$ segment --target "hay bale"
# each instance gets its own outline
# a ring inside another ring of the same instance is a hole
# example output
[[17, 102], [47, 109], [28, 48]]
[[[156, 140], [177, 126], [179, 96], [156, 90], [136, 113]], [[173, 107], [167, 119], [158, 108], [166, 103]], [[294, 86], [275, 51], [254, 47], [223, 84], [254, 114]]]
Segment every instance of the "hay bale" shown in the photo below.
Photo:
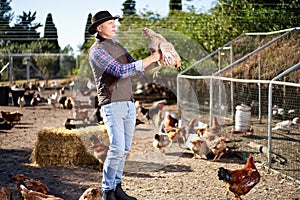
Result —
[[99, 161], [93, 156], [93, 153], [89, 147], [90, 143], [90, 137], [93, 135], [97, 135], [98, 139], [99, 137], [103, 143], [108, 144], [108, 138], [107, 134], [103, 134], [100, 129], [98, 125], [94, 127], [89, 127], [78, 129], [69, 130], [62, 128], [44, 128], [39, 132], [35, 142], [35, 146], [31, 156], [31, 160], [34, 165], [43, 166], [67, 166], [90, 165], [98, 165]]

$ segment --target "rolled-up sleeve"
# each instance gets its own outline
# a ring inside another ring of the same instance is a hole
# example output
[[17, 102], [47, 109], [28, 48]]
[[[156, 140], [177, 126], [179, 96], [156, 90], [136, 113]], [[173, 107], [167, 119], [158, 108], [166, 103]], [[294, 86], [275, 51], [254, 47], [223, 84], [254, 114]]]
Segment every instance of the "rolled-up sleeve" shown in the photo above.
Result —
[[142, 65], [142, 61], [140, 60], [136, 61], [127, 53], [129, 55], [127, 55], [129, 63], [125, 64], [123, 64], [119, 62], [115, 59], [104, 49], [103, 48], [94, 46], [90, 49], [89, 54], [89, 61], [91, 65], [99, 67], [103, 70], [112, 75], [116, 77], [123, 78], [127, 78], [127, 77], [139, 74], [143, 72]]

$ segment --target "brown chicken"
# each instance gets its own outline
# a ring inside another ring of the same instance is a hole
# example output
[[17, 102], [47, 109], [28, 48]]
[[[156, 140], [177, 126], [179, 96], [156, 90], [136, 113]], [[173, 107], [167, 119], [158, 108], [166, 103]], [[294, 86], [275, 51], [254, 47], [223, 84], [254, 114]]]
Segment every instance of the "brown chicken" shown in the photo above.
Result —
[[206, 146], [205, 141], [199, 138], [196, 139], [195, 139], [191, 141], [192, 145], [191, 150], [192, 151], [194, 155], [193, 158], [197, 159], [198, 157], [200, 158], [207, 159], [206, 155], [205, 155], [202, 153], [206, 151], [202, 149], [207, 147]]
[[154, 138], [153, 139], [153, 147], [159, 150], [163, 153], [165, 153], [165, 150], [163, 150], [171, 144], [171, 141], [168, 135], [164, 133], [158, 133], [160, 134], [155, 134]]
[[73, 109], [73, 117], [77, 119], [79, 119], [88, 120], [89, 116], [88, 115], [88, 110], [86, 109]]
[[224, 151], [225, 151], [227, 147], [226, 140], [224, 137], [218, 137], [216, 141], [215, 142], [214, 147], [211, 148], [211, 151], [215, 156], [213, 160], [213, 161], [218, 160], [220, 159], [223, 154], [224, 156]]
[[22, 116], [24, 115], [22, 114], [21, 113], [17, 111], [13, 112], [5, 111], [1, 111], [2, 116], [5, 120], [6, 121], [11, 125], [15, 124], [15, 123], [20, 121]]
[[221, 135], [221, 125], [220, 125], [216, 116], [213, 116], [213, 122], [211, 127], [207, 128], [200, 128], [197, 130], [197, 134], [199, 135], [201, 134], [205, 134], [205, 132], [209, 132], [213, 134], [220, 135]]
[[74, 102], [72, 97], [67, 97], [64, 103], [65, 104], [65, 108], [71, 110], [74, 106]]
[[5, 186], [2, 186], [0, 189], [0, 199], [3, 200], [11, 200], [11, 193], [9, 189]]
[[91, 188], [86, 189], [82, 195], [80, 196], [79, 200], [100, 200], [102, 199], [100, 193], [98, 189], [94, 187], [89, 187]]
[[169, 66], [173, 66], [179, 71], [181, 71], [181, 59], [179, 55], [172, 44], [169, 42], [160, 34], [155, 33], [154, 31], [148, 28], [144, 28], [143, 31], [144, 36], [148, 38], [149, 42], [148, 43], [148, 48], [150, 49], [151, 53], [159, 51], [161, 54], [161, 58], [158, 62], [159, 66], [153, 69], [152, 72], [155, 78], [158, 74], [159, 70], [160, 70], [164, 67]]
[[206, 146], [210, 149], [209, 153], [213, 153], [215, 156], [213, 160], [213, 161], [218, 160], [219, 160], [224, 153], [224, 151], [227, 147], [226, 140], [224, 137], [220, 136], [217, 135], [215, 131], [211, 131], [208, 129], [204, 129], [206, 130], [197, 130], [197, 134], [202, 138], [206, 141], [205, 142]]
[[226, 169], [222, 167], [219, 168], [218, 173], [219, 180], [223, 180], [226, 184], [227, 190], [233, 193], [236, 199], [237, 200], [241, 200], [241, 195], [246, 195], [260, 180], [260, 175], [255, 165], [254, 160], [252, 154], [250, 154], [246, 164], [242, 169], [232, 170]]
[[36, 179], [30, 178], [22, 174], [18, 174], [16, 175], [10, 175], [10, 176], [12, 179], [17, 181], [17, 186], [20, 193], [21, 193], [21, 189], [22, 190], [20, 186], [23, 185], [26, 189], [38, 192], [45, 194], [49, 194], [48, 188], [45, 183], [44, 183], [41, 181]]
[[167, 114], [164, 125], [164, 132], [169, 132], [173, 130], [174, 130], [175, 127], [178, 127], [178, 119], [177, 119], [173, 117], [172, 117], [171, 113], [167, 113]]
[[214, 116], [213, 119], [213, 123], [211, 127], [209, 128], [201, 128], [197, 129], [197, 134], [202, 138], [205, 140], [207, 146], [210, 150], [209, 154], [210, 153], [213, 153], [215, 156], [212, 161], [219, 160], [224, 153], [224, 151], [227, 147], [226, 140], [224, 137], [220, 136], [221, 134], [221, 126], [218, 121], [216, 116]]
[[109, 148], [108, 146], [104, 144], [99, 140], [97, 136], [93, 135], [90, 138], [91, 144], [90, 148], [91, 148], [95, 157], [99, 160], [100, 164], [102, 164], [103, 166], [107, 153], [107, 152]]
[[25, 200], [63, 200], [62, 198], [54, 196], [55, 195], [46, 194], [32, 190], [30, 190], [23, 185], [20, 185], [20, 192], [24, 199]]
[[180, 147], [181, 145], [180, 139], [182, 139], [183, 143], [185, 144], [186, 140], [186, 131], [184, 126], [179, 128], [178, 127], [170, 128], [169, 128], [167, 133], [166, 133], [168, 136], [171, 142], [175, 140]]

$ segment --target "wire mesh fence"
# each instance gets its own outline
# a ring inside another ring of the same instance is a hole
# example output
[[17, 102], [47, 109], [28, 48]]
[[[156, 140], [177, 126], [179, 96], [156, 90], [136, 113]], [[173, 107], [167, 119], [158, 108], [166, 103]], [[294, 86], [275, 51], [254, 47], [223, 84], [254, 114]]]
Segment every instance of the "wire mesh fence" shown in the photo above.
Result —
[[[231, 142], [231, 146], [242, 152], [249, 151], [258, 153], [261, 157], [261, 161], [267, 164], [270, 168], [278, 170], [295, 180], [300, 180], [299, 154], [300, 148], [300, 130], [298, 126], [291, 126], [293, 118], [300, 117], [300, 106], [298, 101], [300, 93], [300, 27], [291, 29], [268, 33], [249, 33], [243, 34], [194, 64], [178, 75], [177, 80], [177, 100], [180, 116], [183, 122], [196, 117], [199, 121], [199, 125], [211, 125], [213, 116], [217, 116], [223, 127], [223, 133]], [[237, 108], [240, 104], [252, 110], [248, 128], [240, 130], [235, 126], [237, 122]], [[286, 120], [287, 127], [279, 128], [275, 124]], [[283, 72], [283, 76], [278, 77]], [[273, 79], [277, 76], [278, 80]]]
[[14, 82], [18, 80], [25, 80], [29, 81], [29, 79], [47, 79], [55, 77], [61, 77], [65, 76], [70, 75], [72, 71], [76, 66], [76, 61], [73, 55], [62, 53], [5, 53], [0, 55], [0, 69], [1, 75], [0, 80], [5, 81]]

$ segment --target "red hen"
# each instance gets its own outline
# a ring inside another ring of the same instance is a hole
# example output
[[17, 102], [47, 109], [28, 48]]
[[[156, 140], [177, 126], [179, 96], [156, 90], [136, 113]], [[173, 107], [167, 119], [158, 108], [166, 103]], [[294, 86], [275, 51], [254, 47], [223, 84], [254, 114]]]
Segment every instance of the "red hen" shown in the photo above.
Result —
[[219, 180], [223, 180], [226, 184], [227, 189], [232, 192], [235, 196], [236, 200], [241, 200], [241, 195], [246, 195], [260, 180], [260, 175], [254, 163], [254, 158], [253, 160], [252, 154], [250, 154], [246, 164], [242, 169], [235, 170], [231, 170], [220, 167], [218, 173]]

